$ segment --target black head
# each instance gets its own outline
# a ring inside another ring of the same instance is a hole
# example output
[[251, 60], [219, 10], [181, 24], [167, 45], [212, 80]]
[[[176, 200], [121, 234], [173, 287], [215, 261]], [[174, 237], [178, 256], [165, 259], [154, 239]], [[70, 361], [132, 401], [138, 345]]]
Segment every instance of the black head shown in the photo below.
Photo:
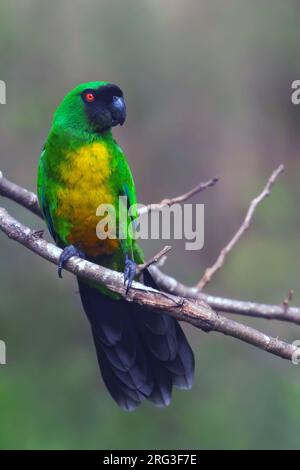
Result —
[[81, 92], [81, 98], [84, 104], [85, 111], [88, 119], [94, 131], [98, 133], [102, 133], [117, 125], [123, 125], [126, 118], [126, 107], [122, 91], [118, 86], [107, 83], [97, 87], [87, 88]]

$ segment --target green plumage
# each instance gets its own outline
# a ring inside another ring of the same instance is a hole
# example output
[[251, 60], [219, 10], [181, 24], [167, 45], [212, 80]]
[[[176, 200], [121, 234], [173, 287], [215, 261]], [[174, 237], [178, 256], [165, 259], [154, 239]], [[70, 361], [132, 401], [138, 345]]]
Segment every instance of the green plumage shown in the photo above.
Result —
[[[96, 209], [100, 204], [113, 203], [118, 217], [119, 211], [119, 196], [127, 197], [129, 206], [136, 204], [135, 187], [131, 172], [124, 154], [114, 139], [110, 129], [106, 130], [102, 133], [94, 132], [95, 124], [90, 122], [80, 94], [86, 89], [96, 89], [108, 84], [104, 82], [91, 82], [79, 86], [65, 97], [55, 114], [53, 124], [39, 162], [38, 177], [38, 197], [52, 235], [59, 246], [64, 247], [71, 243], [78, 245], [91, 258], [97, 259], [99, 263], [116, 270], [124, 271], [124, 256], [126, 252], [132, 254], [137, 262], [142, 262], [142, 252], [129, 234], [127, 238], [116, 244], [115, 249], [110, 253], [110, 247], [105, 248], [108, 243], [96, 239]], [[127, 226], [132, 221], [128, 217]], [[120, 222], [117, 217], [117, 226]], [[83, 226], [81, 231], [79, 225]]]
[[[137, 216], [137, 211], [127, 214], [127, 208], [136, 204], [136, 195], [134, 181], [124, 153], [113, 138], [111, 128], [125, 121], [126, 109], [122, 91], [118, 87], [107, 82], [90, 82], [78, 86], [66, 96], [56, 111], [51, 130], [40, 158], [38, 172], [38, 198], [49, 229], [57, 245], [64, 249], [61, 258], [59, 272], [69, 257], [81, 254], [91, 261], [124, 273], [129, 288], [134, 277], [136, 263], [143, 263], [143, 255], [130, 230], [122, 240], [118, 231], [119, 211], [126, 211], [122, 229], [127, 229]], [[167, 315], [146, 313], [137, 305], [128, 303], [108, 290], [105, 286], [95, 285], [78, 279], [79, 289], [84, 309], [90, 322], [95, 343], [98, 360], [104, 381], [111, 395], [120, 406], [128, 411], [134, 409], [146, 398], [161, 407], [170, 404], [172, 385], [182, 388], [190, 388], [193, 380], [194, 366], [193, 354], [178, 323]], [[100, 240], [95, 231], [100, 217], [95, 213], [100, 204], [110, 204], [116, 214], [116, 237]], [[144, 278], [146, 284], [156, 287], [149, 273], [145, 272]], [[127, 197], [126, 208], [121, 198]]]

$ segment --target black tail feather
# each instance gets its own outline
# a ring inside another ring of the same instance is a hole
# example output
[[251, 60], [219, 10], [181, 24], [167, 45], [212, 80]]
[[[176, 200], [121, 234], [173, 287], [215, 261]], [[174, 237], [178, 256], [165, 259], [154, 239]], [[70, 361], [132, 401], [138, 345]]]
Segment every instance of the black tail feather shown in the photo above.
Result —
[[[79, 279], [79, 289], [83, 306], [91, 325], [98, 361], [104, 382], [111, 395], [120, 407], [128, 411], [134, 410], [138, 406], [146, 399], [161, 407], [169, 405], [172, 393], [172, 385], [181, 388], [191, 388], [194, 372], [194, 356], [181, 328], [176, 320], [165, 314], [159, 314], [146, 311], [138, 305], [121, 300], [115, 300], [103, 294]], [[146, 275], [144, 283], [156, 287], [150, 275]]]
[[151, 394], [148, 399], [154, 404], [159, 407], [165, 407], [169, 405], [171, 401], [172, 393], [172, 379], [171, 375], [164, 367], [159, 361], [154, 359], [152, 361], [152, 365], [154, 373], [154, 385], [153, 390]]
[[194, 356], [191, 348], [179, 324], [177, 322], [176, 327], [178, 345], [178, 349], [177, 354], [174, 360], [167, 362], [166, 366], [168, 370], [172, 373], [173, 384], [178, 388], [183, 389], [191, 389], [193, 384], [195, 363]]

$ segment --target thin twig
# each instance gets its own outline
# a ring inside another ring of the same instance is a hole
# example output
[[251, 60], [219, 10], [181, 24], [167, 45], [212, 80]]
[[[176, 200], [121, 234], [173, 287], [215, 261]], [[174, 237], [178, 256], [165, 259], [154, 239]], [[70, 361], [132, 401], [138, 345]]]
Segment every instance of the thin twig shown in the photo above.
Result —
[[144, 263], [137, 266], [137, 275], [140, 275], [143, 271], [151, 266], [151, 265], [156, 264], [164, 257], [165, 257], [167, 253], [171, 250], [172, 247], [170, 246], [166, 246], [161, 250], [154, 256]]
[[207, 268], [204, 274], [200, 280], [197, 284], [197, 288], [201, 290], [209, 283], [216, 272], [221, 269], [224, 264], [226, 257], [234, 247], [240, 239], [249, 228], [256, 209], [259, 204], [269, 195], [272, 187], [278, 177], [284, 170], [284, 166], [282, 163], [272, 174], [269, 179], [265, 187], [261, 193], [255, 198], [251, 202], [249, 207], [245, 218], [242, 224], [238, 230], [229, 242], [221, 251], [216, 261], [211, 267]]
[[206, 182], [203, 182], [199, 184], [191, 190], [179, 196], [172, 198], [168, 198], [164, 199], [159, 203], [150, 204], [142, 207], [138, 210], [140, 216], [152, 211], [157, 211], [161, 210], [164, 206], [170, 206], [174, 204], [184, 202], [192, 197], [208, 188], [214, 186], [218, 182], [218, 178], [215, 177]]
[[283, 301], [284, 302], [282, 302], [285, 310], [286, 312], [288, 308], [291, 301], [292, 301], [294, 293], [294, 290], [293, 289], [289, 289], [288, 293], [286, 297]]
[[[279, 357], [292, 360], [298, 350], [296, 346], [269, 336], [251, 327], [239, 323], [217, 314], [203, 301], [192, 302], [185, 298], [164, 293], [135, 282], [127, 295], [122, 274], [73, 256], [66, 264], [65, 268], [77, 276], [94, 282], [103, 284], [121, 296], [128, 301], [132, 301], [155, 312], [163, 312], [181, 321], [185, 321], [206, 332], [215, 331], [233, 337]], [[4, 208], [0, 208], [0, 229], [10, 238], [16, 241], [43, 258], [57, 265], [62, 250], [56, 246], [41, 238], [35, 236], [35, 232], [12, 217]]]

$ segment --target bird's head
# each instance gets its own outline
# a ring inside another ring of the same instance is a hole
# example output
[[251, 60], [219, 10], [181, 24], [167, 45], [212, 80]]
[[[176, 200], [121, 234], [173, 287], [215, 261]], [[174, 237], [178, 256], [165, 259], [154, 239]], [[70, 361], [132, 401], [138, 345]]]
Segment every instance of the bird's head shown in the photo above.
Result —
[[126, 107], [122, 90], [116, 85], [106, 82], [89, 82], [80, 85], [67, 94], [57, 109], [55, 115], [54, 122], [60, 124], [79, 130], [100, 134], [107, 131], [118, 124], [123, 125], [126, 118]]

